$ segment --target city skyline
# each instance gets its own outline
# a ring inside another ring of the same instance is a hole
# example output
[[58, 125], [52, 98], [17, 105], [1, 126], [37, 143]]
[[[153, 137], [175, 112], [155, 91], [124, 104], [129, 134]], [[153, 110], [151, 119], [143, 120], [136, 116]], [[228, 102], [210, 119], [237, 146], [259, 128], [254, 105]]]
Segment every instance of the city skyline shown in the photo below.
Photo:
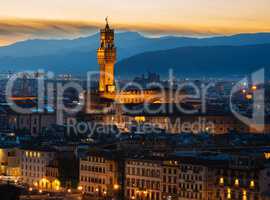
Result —
[[22, 2], [10, 0], [1, 4], [0, 15], [0, 198], [6, 200], [61, 200], [241, 200], [270, 200], [270, 65], [268, 53], [270, 49], [270, 0], [185, 0], [112, 1], [98, 0], [79, 0], [75, 1], [53, 0], [30, 0]]
[[171, 0], [170, 2], [160, 1], [149, 1], [145, 2], [139, 1], [135, 2], [103, 1], [75, 1], [67, 3], [62, 0], [41, 2], [42, 1], [30, 1], [26, 5], [14, 0], [7, 2], [2, 2], [0, 10], [0, 46], [7, 45], [21, 40], [37, 38], [71, 38], [94, 34], [104, 22], [104, 18], [108, 15], [111, 23], [115, 29], [131, 31], [136, 31], [149, 36], [174, 35], [195, 36], [200, 37], [216, 35], [227, 35], [241, 33], [270, 32], [270, 15], [267, 8], [270, 8], [270, 2], [266, 0], [254, 1], [248, 1], [240, 0], [236, 2], [220, 0], [216, 1], [203, 0], [182, 1]]

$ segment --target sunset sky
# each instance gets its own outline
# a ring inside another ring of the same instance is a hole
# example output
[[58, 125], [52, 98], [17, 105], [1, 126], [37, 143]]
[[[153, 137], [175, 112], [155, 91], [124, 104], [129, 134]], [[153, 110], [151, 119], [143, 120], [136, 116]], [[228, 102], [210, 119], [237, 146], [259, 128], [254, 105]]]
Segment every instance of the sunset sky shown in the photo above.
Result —
[[270, 0], [137, 0], [135, 1], [127, 0], [36, 0], [11, 0], [7, 1], [2, 1], [0, 5], [0, 45], [6, 45], [21, 40], [36, 38], [72, 38], [92, 34], [98, 30], [96, 29], [104, 24], [104, 19], [107, 15], [113, 27], [120, 30], [126, 30], [137, 31], [150, 36], [163, 35], [169, 35], [202, 36], [231, 34], [247, 32], [251, 33], [256, 32], [270, 32]]

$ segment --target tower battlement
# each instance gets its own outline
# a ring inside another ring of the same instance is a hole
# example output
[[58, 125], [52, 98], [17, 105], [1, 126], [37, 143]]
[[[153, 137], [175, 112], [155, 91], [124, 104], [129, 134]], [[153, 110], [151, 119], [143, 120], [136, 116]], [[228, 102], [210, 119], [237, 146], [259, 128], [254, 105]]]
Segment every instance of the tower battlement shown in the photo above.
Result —
[[116, 61], [116, 48], [114, 42], [114, 30], [110, 28], [107, 18], [106, 19], [106, 24], [105, 28], [100, 30], [100, 46], [97, 51], [97, 55], [98, 63], [100, 66], [100, 73], [99, 88], [99, 92], [102, 93], [114, 93], [116, 89], [115, 87], [114, 70], [114, 65]]

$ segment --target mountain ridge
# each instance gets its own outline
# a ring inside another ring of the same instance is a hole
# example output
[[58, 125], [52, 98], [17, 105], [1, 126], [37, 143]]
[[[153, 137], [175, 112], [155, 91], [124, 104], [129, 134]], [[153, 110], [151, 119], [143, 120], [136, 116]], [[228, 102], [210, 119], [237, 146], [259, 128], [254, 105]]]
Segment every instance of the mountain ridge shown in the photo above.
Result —
[[154, 71], [160, 74], [168, 74], [168, 68], [172, 69], [175, 75], [192, 77], [197, 76], [212, 76], [223, 77], [231, 74], [238, 75], [242, 75], [250, 73], [264, 67], [268, 73], [269, 72], [270, 66], [270, 61], [268, 58], [268, 52], [270, 52], [270, 43], [265, 44], [252, 45], [238, 46], [217, 46], [183, 47], [166, 50], [146, 52], [124, 59], [116, 64], [117, 76], [127, 77], [140, 75], [149, 71]]
[[[36, 70], [42, 68], [53, 71], [56, 73], [61, 73], [82, 74], [89, 70], [98, 70], [99, 68], [96, 59], [96, 50], [99, 45], [99, 34], [95, 34], [90, 36], [73, 39], [64, 39], [46, 40], [36, 39], [20, 42], [4, 47], [0, 47], [0, 70], [13, 70], [17, 71], [28, 70]], [[148, 38], [136, 32], [122, 32], [116, 34], [115, 42], [116, 40], [118, 64], [124, 60], [137, 55], [147, 52], [161, 51], [184, 47], [217, 46], [246, 46], [270, 43], [270, 33], [240, 34], [229, 36], [222, 36], [203, 38], [167, 36], [156, 38]]]

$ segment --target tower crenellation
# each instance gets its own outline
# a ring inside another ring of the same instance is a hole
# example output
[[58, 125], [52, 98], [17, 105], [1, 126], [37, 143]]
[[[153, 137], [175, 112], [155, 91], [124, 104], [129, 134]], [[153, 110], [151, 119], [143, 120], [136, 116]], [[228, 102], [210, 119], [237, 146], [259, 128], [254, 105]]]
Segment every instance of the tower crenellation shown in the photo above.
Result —
[[100, 30], [100, 46], [97, 51], [97, 55], [98, 63], [100, 66], [100, 75], [99, 88], [99, 92], [104, 93], [114, 93], [116, 89], [115, 87], [114, 72], [114, 65], [116, 61], [116, 49], [114, 41], [114, 30], [110, 28], [108, 21], [108, 18], [106, 18], [106, 24], [105, 28]]

